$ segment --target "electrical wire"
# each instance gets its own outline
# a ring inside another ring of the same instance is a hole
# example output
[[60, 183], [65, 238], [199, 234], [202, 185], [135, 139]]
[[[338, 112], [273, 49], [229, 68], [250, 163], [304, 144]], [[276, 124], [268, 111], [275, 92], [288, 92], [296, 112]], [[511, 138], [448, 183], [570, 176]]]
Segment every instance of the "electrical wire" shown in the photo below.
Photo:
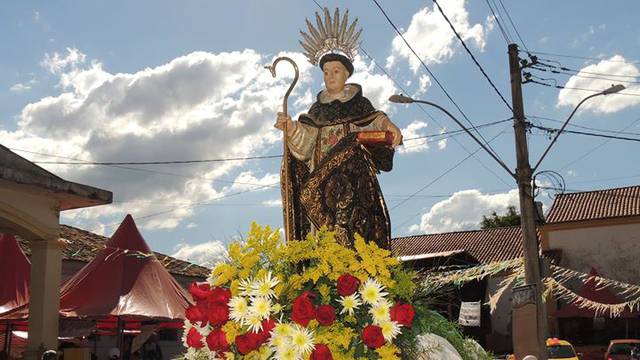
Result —
[[[583, 88], [575, 87], [570, 87], [559, 85], [553, 85], [538, 81], [529, 79], [524, 83], [531, 83], [543, 86], [550, 87], [558, 89], [562, 89], [577, 90], [585, 91], [589, 92], [598, 93], [602, 92], [604, 90], [599, 90]], [[618, 95], [635, 96], [639, 98], [640, 94], [633, 93], [619, 92], [615, 94], [617, 94]]]
[[[389, 211], [392, 211], [401, 206], [421, 192], [432, 185], [439, 180], [458, 167], [463, 163], [470, 158], [476, 153], [483, 149], [480, 147], [462, 159], [432, 180], [410, 195], [405, 199], [399, 203], [390, 208]], [[492, 141], [496, 139], [506, 131], [506, 128], [500, 132], [488, 141]]]
[[93, 162], [89, 161], [75, 162], [47, 161], [34, 161], [34, 163], [41, 164], [79, 165], [109, 166], [118, 165], [161, 165], [184, 164], [194, 164], [207, 163], [222, 162], [267, 159], [281, 158], [283, 155], [269, 155], [267, 156], [239, 157], [235, 158], [206, 159], [198, 160], [184, 160], [162, 161], [141, 161], [119, 162]]
[[498, 25], [498, 26], [507, 45], [511, 44], [512, 42], [510, 38], [508, 37], [506, 32], [498, 17], [494, 11], [493, 7], [490, 5], [489, 0], [485, 0], [486, 3], [493, 16], [494, 19]]
[[[564, 133], [568, 133], [573, 134], [590, 136], [599, 137], [618, 140], [631, 141], [636, 142], [640, 142], [640, 138], [635, 138], [616, 136], [612, 135], [600, 134], [582, 131], [570, 130], [566, 129], [561, 132]], [[531, 127], [546, 131], [550, 133], [556, 133], [561, 129], [557, 128], [552, 128], [530, 124]]]
[[[568, 126], [573, 127], [589, 130], [616, 134], [636, 136], [640, 136], [640, 133], [634, 132], [628, 132], [616, 130], [603, 129], [599, 128], [589, 127], [581, 125], [568, 123]], [[529, 114], [525, 116], [528, 118], [532, 118], [544, 120], [563, 124], [565, 122], [563, 121], [551, 118]]]
[[[580, 73], [592, 75], [597, 75], [610, 77], [631, 78], [635, 78], [633, 79], [640, 77], [637, 75], [615, 74], [602, 73], [582, 70], [578, 70], [574, 69], [564, 66], [559, 66], [547, 63], [544, 61], [550, 61], [546, 59], [542, 59], [538, 58], [537, 65], [559, 70], [575, 73]], [[553, 61], [557, 63], [561, 65], [559, 62]]]
[[[155, 170], [116, 165], [107, 165], [105, 166], [126, 170], [133, 171], [156, 174], [189, 179], [196, 179], [206, 181], [217, 182], [222, 183], [246, 185], [258, 186], [262, 186], [263, 184], [250, 183], [231, 180], [222, 179], [205, 177], [197, 177], [174, 173]], [[66, 159], [73, 160], [81, 165], [84, 160], [76, 158], [58, 155], [32, 151], [23, 149], [9, 148], [10, 150], [28, 153], [36, 155], [57, 158], [62, 158]], [[37, 163], [33, 161], [31, 162]]]
[[598, 58], [581, 56], [562, 54], [548, 52], [538, 51], [530, 50], [532, 51], [528, 51], [529, 53], [534, 54], [551, 56], [567, 58], [571, 58], [585, 60], [603, 61], [608, 62], [626, 63], [631, 64], [640, 64], [640, 61], [631, 61], [613, 60], [609, 60]]
[[528, 53], [530, 52], [529, 51], [515, 24], [512, 19], [509, 12], [506, 8], [502, 0], [499, 0], [500, 5], [501, 3], [502, 8], [507, 16], [508, 19], [518, 38], [523, 46], [527, 52]]
[[489, 83], [490, 85], [510, 111], [513, 112], [513, 108], [511, 106], [499, 90], [476, 58], [460, 35], [455, 27], [445, 13], [440, 5], [437, 0], [433, 0], [434, 3], [443, 17], [449, 25], [452, 30], [466, 51], [482, 74]]
[[468, 117], [460, 107], [451, 96], [446, 89], [431, 70], [417, 53], [411, 45], [406, 39], [400, 30], [390, 18], [386, 12], [382, 7], [377, 0], [372, 0], [395, 31], [405, 44], [418, 60], [422, 66], [429, 74], [447, 97], [454, 105], [457, 109], [471, 126], [485, 142], [490, 150], [494, 153], [494, 156], [502, 162], [505, 167], [504, 162], [498, 155], [493, 148], [489, 145], [487, 141], [482, 135], [475, 127]]
[[583, 75], [579, 72], [572, 72], [550, 69], [542, 68], [535, 66], [529, 68], [540, 71], [569, 76], [573, 76], [583, 78], [593, 79], [597, 79], [611, 81], [620, 81], [626, 83], [631, 83], [640, 84], [640, 81], [632, 80], [624, 80], [609, 78], [601, 76], [593, 76]]

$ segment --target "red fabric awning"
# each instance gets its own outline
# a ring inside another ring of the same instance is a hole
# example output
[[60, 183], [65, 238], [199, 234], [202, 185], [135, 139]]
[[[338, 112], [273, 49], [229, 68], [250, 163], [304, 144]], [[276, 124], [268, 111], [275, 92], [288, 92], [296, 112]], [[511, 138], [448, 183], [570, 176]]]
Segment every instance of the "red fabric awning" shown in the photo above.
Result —
[[0, 274], [2, 274], [2, 281], [0, 281], [0, 314], [1, 314], [24, 304], [28, 303], [29, 297], [30, 271], [31, 267], [30, 263], [13, 235], [5, 234], [0, 234]]
[[[596, 270], [592, 268], [586, 281], [577, 292], [577, 294], [584, 298], [588, 299], [592, 301], [604, 304], [617, 304], [623, 302], [606, 288], [598, 287], [595, 278], [598, 274]], [[559, 318], [581, 317], [584, 318], [592, 318], [596, 317], [595, 310], [581, 308], [572, 303], [563, 306], [552, 315]], [[637, 313], [626, 310], [621, 313], [620, 317], [627, 318], [637, 317]], [[607, 317], [611, 314], [597, 314], [602, 317]]]
[[[127, 215], [110, 240], [106, 243], [106, 247], [97, 254], [95, 258], [65, 283], [61, 289], [60, 314], [65, 317], [81, 317], [104, 318], [110, 316], [115, 316], [130, 320], [151, 318], [164, 320], [177, 319], [184, 319], [185, 309], [193, 302], [190, 295], [180, 286], [153, 254], [144, 240], [131, 216]], [[3, 318], [24, 319], [28, 316], [28, 306], [22, 306], [2, 316]]]

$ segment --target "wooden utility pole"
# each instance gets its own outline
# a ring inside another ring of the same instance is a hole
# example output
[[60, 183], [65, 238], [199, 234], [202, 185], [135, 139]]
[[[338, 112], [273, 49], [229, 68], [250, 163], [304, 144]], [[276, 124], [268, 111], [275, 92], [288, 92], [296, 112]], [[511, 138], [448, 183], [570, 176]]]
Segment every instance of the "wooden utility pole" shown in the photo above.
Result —
[[[532, 170], [530, 166], [523, 104], [521, 70], [518, 55], [518, 46], [511, 43], [508, 47], [512, 99], [517, 165], [516, 172], [519, 196], [524, 257], [525, 279], [527, 285], [533, 285], [536, 314], [536, 320], [528, 324], [516, 324], [521, 328], [535, 326], [535, 331], [526, 331], [531, 334], [537, 334], [537, 354], [525, 354], [536, 356], [538, 360], [547, 360], [546, 345], [546, 321], [542, 298], [542, 288], [538, 242], [536, 230], [536, 210], [532, 190]], [[514, 348], [517, 348], [518, 341], [531, 341], [531, 339], [520, 339], [514, 338]]]

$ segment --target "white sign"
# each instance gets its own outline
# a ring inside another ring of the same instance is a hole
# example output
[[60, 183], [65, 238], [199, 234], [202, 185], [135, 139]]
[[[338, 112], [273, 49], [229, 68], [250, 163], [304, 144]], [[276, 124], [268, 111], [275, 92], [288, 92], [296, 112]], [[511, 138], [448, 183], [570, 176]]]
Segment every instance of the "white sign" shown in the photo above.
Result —
[[459, 318], [459, 324], [463, 326], [476, 327], [480, 327], [481, 307], [480, 301], [476, 302], [462, 302], [461, 304]]

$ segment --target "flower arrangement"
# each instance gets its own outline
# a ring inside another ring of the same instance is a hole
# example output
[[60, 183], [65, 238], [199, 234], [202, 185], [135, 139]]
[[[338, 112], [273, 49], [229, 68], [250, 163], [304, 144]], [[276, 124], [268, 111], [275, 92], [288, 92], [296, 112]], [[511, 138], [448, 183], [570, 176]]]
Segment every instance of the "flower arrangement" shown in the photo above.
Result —
[[307, 359], [316, 360], [339, 359], [402, 359], [410, 352], [417, 332], [413, 328], [416, 313], [426, 314], [423, 303], [414, 301], [417, 289], [414, 272], [403, 269], [390, 252], [356, 236], [353, 250], [337, 243], [332, 233], [323, 228], [301, 241], [284, 242], [280, 240], [280, 232], [253, 224], [246, 240], [229, 245], [228, 261], [216, 265], [206, 283], [192, 284], [189, 290], [197, 304], [186, 310], [183, 341], [187, 348], [186, 359], [277, 359], [290, 360]]

